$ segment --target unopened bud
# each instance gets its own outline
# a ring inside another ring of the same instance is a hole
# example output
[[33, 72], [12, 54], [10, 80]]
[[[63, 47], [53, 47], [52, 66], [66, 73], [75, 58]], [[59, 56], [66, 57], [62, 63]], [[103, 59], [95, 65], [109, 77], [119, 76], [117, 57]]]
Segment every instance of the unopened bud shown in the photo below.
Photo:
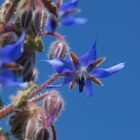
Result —
[[40, 34], [43, 30], [45, 25], [47, 24], [49, 16], [49, 12], [44, 8], [40, 9], [39, 8], [35, 11], [33, 21], [33, 27], [35, 31], [35, 33], [39, 34], [38, 33]]
[[15, 111], [15, 114], [11, 116], [9, 120], [9, 124], [11, 127], [11, 134], [15, 136], [16, 138], [20, 139], [24, 137], [25, 128], [27, 124], [28, 119], [33, 116], [36, 110], [32, 110], [28, 109], [29, 110], [19, 110]]
[[33, 13], [32, 15], [32, 10], [28, 9], [24, 9], [19, 12], [21, 13], [17, 13], [16, 17], [15, 18], [15, 25], [19, 28], [24, 29], [28, 29], [30, 26], [32, 21], [32, 17]]
[[53, 138], [53, 132], [51, 127], [47, 125], [46, 121], [47, 121], [46, 119], [44, 110], [43, 110], [40, 108], [38, 108], [38, 111], [32, 116], [33, 117], [29, 119], [27, 125], [26, 124], [25, 135], [25, 140], [52, 140]]
[[67, 55], [69, 48], [66, 42], [64, 41], [58, 40], [54, 42], [51, 44], [51, 46], [49, 52], [48, 58], [50, 59], [59, 58], [63, 58]]
[[46, 115], [47, 119], [47, 122], [49, 125], [57, 118], [61, 111], [63, 107], [63, 104], [64, 106], [63, 100], [59, 94], [60, 93], [54, 90], [51, 90], [46, 97], [45, 104], [44, 102]]

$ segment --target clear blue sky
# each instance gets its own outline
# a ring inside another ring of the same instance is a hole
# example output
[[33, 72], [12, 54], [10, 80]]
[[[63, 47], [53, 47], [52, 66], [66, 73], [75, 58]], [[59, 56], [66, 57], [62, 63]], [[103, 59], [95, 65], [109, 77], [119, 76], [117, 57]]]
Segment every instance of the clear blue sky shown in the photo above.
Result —
[[[81, 16], [87, 18], [88, 20], [87, 24], [83, 26], [62, 27], [60, 31], [66, 38], [71, 48], [77, 55], [81, 55], [85, 53], [89, 48], [97, 37], [97, 48], [99, 57], [106, 56], [107, 60], [101, 66], [108, 67], [114, 65], [120, 62], [126, 62], [126, 67], [120, 72], [106, 79], [103, 79], [104, 87], [99, 87], [93, 84], [94, 94], [92, 97], [87, 97], [84, 93], [79, 95], [77, 88], [70, 91], [67, 87], [60, 89], [65, 101], [65, 108], [58, 120], [55, 124], [57, 129], [58, 140], [127, 140], [140, 140], [140, 71], [140, 61], [139, 63], [140, 57], [140, 0], [91, 0], [89, 1], [79, 0], [79, 6], [82, 10]], [[48, 78], [48, 75], [52, 74], [52, 69], [45, 63], [38, 61], [38, 64], [40, 72], [38, 82], [40, 84]], [[46, 54], [44, 53], [42, 57], [41, 54], [38, 54], [38, 59], [45, 59]], [[7, 95], [11, 92], [9, 88], [8, 94], [4, 94], [4, 89], [2, 93], [3, 98], [7, 99]], [[50, 40], [46, 44], [46, 49], [48, 47]]]

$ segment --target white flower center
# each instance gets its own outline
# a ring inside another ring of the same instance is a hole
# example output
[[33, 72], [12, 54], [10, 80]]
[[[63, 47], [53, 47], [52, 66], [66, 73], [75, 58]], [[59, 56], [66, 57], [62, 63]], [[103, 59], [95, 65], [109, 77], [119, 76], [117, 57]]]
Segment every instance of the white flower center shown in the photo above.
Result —
[[87, 69], [87, 67], [83, 66], [77, 71], [78, 74], [78, 76], [81, 80], [82, 76], [85, 80], [88, 76]]

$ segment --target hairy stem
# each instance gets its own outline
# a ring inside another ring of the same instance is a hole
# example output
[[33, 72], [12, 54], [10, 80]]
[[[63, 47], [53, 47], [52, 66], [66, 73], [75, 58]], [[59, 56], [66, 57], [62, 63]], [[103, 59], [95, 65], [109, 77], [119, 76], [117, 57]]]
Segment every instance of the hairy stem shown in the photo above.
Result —
[[59, 76], [53, 75], [49, 80], [44, 83], [39, 87], [32, 92], [31, 91], [30, 97], [31, 97], [37, 94], [43, 90], [46, 86], [55, 81], [58, 77]]
[[45, 32], [41, 34], [43, 35], [42, 36], [46, 35], [50, 35], [53, 36], [59, 40], [64, 40], [64, 37], [58, 33], [56, 31], [55, 33], [51, 32]]
[[[5, 107], [2, 109], [0, 109], [0, 119], [1, 119], [8, 115], [14, 111], [14, 105], [13, 104], [9, 104], [9, 105]], [[33, 103], [35, 103], [41, 100], [42, 99], [44, 99], [47, 95], [49, 93], [46, 93], [42, 94], [29, 100], [28, 103], [28, 104]]]

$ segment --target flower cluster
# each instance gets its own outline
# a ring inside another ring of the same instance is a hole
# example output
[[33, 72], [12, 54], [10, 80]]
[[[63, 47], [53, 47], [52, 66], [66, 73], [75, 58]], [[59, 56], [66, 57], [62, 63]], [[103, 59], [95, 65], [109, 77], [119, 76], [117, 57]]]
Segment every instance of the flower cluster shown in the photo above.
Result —
[[[64, 106], [64, 102], [58, 91], [53, 89], [65, 86], [68, 82], [70, 90], [77, 84], [80, 92], [85, 92], [89, 96], [93, 95], [92, 88], [92, 83], [102, 86], [103, 85], [99, 78], [108, 77], [124, 68], [124, 63], [121, 63], [109, 68], [104, 69], [98, 66], [106, 59], [104, 58], [97, 58], [96, 45], [96, 40], [95, 42], [85, 55], [79, 57], [74, 54], [64, 37], [64, 36], [57, 32], [58, 27], [63, 27], [59, 25], [71, 25], [75, 24], [82, 25], [86, 23], [86, 19], [74, 16], [81, 11], [78, 7], [78, 0], [72, 0], [66, 3], [61, 0], [56, 0], [54, 3], [50, 0], [5, 0], [0, 7], [0, 86], [3, 88], [7, 86], [17, 86], [19, 89], [15, 95], [11, 95], [10, 100], [11, 100], [11, 104], [4, 106], [2, 99], [0, 97], [0, 120], [10, 114], [9, 120], [9, 124], [11, 127], [10, 132], [5, 132], [0, 127], [0, 139], [4, 140], [10, 138], [8, 134], [12, 134], [16, 139], [33, 140], [57, 140], [54, 124]], [[56, 72], [45, 82], [40, 86], [34, 83], [37, 76], [36, 59], [36, 53], [39, 52], [43, 53], [45, 48], [43, 41], [49, 36], [55, 37], [55, 41], [51, 43], [47, 60], [45, 60]], [[63, 78], [63, 82], [59, 84], [53, 84], [58, 78]], [[41, 93], [43, 89], [47, 89], [45, 93]]]

